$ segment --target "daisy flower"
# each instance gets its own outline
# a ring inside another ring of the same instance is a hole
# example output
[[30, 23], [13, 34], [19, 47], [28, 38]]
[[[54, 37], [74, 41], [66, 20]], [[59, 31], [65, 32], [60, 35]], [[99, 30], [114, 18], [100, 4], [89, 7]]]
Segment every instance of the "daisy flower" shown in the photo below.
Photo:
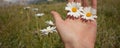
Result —
[[32, 8], [33, 11], [38, 11], [40, 9], [36, 8]]
[[42, 33], [42, 34], [47, 35], [50, 33], [56, 32], [56, 27], [52, 27], [48, 26], [46, 29], [40, 30]]
[[66, 14], [77, 18], [80, 16], [82, 9], [83, 11], [83, 6], [82, 8], [81, 3], [77, 3], [73, 2], [72, 3], [68, 3], [66, 7], [65, 6], [65, 10], [70, 11]]
[[51, 20], [49, 21], [44, 22], [47, 23], [49, 25], [54, 25], [54, 24]]
[[23, 8], [26, 10], [32, 8], [28, 6]]
[[85, 7], [83, 10], [83, 14], [80, 14], [83, 16], [81, 18], [88, 20], [95, 20], [93, 19], [97, 18], [96, 13], [96, 9], [94, 9], [90, 7]]
[[46, 14], [43, 13], [39, 13], [35, 14], [35, 16], [42, 16]]

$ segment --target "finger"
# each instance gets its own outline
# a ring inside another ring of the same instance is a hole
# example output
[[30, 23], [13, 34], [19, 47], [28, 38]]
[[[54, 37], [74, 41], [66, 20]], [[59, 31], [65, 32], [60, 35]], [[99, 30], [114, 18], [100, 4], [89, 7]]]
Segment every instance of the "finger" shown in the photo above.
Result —
[[55, 20], [55, 22], [63, 21], [63, 20], [60, 15], [60, 14], [55, 11], [51, 11], [51, 13], [53, 16]]
[[75, 2], [81, 3], [81, 0], [75, 0]]
[[74, 0], [66, 0], [69, 2], [74, 2]]
[[87, 0], [82, 0], [82, 3], [83, 7], [88, 7], [88, 3]]
[[91, 1], [92, 7], [92, 8], [97, 9], [97, 0], [93, 0]]

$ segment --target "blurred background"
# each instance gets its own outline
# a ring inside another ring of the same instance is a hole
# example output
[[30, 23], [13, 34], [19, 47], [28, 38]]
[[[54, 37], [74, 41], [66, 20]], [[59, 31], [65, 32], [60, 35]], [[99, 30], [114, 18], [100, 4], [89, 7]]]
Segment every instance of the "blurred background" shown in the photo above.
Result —
[[[64, 46], [60, 38], [56, 32], [55, 33], [51, 33], [47, 35], [43, 35], [40, 30], [46, 28], [48, 26], [45, 22], [49, 20], [50, 20], [54, 21], [51, 14], [50, 13], [51, 10], [55, 10], [59, 12], [62, 16], [63, 19], [65, 19], [66, 15], [65, 7], [67, 2], [64, 0], [0, 0], [0, 48], [64, 48]], [[95, 48], [120, 48], [120, 21], [119, 23], [120, 15], [120, 0], [98, 0], [98, 20], [97, 18], [98, 25], [97, 36], [96, 41]]]
[[6, 5], [13, 5], [18, 4], [16, 5], [20, 4], [18, 5], [23, 5], [34, 4], [32, 3], [36, 4], [46, 2], [56, 2], [54, 1], [62, 2], [66, 0], [0, 0], [0, 4], [1, 6]]

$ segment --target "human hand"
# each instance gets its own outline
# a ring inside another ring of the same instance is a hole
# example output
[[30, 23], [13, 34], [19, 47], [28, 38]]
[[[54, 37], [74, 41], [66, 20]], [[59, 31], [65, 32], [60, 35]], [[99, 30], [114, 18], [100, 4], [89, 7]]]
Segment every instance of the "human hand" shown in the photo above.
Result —
[[[97, 24], [96, 20], [93, 21], [83, 22], [84, 21], [80, 19], [82, 18], [75, 19], [67, 18], [64, 20], [61, 18], [60, 14], [54, 11], [50, 12], [52, 13], [55, 20], [55, 23], [60, 36], [65, 45], [65, 48], [94, 48], [95, 40], [96, 36]], [[68, 0], [68, 2], [82, 2], [82, 5], [85, 7], [89, 6], [88, 5], [87, 1], [85, 0]], [[97, 4], [96, 5], [97, 1], [95, 0], [90, 1], [92, 2], [92, 8], [96, 9], [97, 7], [96, 8]]]

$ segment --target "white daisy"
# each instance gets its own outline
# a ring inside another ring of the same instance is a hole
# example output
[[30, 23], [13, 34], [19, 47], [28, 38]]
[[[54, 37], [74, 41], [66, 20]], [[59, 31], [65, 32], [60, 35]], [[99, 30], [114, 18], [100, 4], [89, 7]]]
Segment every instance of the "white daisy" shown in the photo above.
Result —
[[96, 9], [94, 9], [90, 7], [85, 7], [83, 10], [83, 14], [80, 14], [83, 16], [81, 18], [88, 20], [95, 20], [93, 19], [97, 18], [96, 13]]
[[39, 13], [35, 14], [35, 16], [42, 16], [46, 14], [43, 13]]
[[23, 8], [26, 10], [32, 8], [28, 6]]
[[44, 22], [47, 23], [49, 25], [54, 25], [54, 24], [51, 20], [49, 21]]
[[51, 27], [49, 25], [46, 29], [40, 30], [42, 33], [42, 34], [49, 35], [47, 34], [52, 33], [56, 31], [56, 27]]
[[68, 3], [66, 7], [65, 6], [65, 10], [70, 11], [66, 14], [77, 18], [80, 16], [82, 9], [83, 11], [83, 6], [82, 8], [81, 3], [77, 3], [73, 2], [72, 3]]
[[32, 8], [33, 11], [38, 11], [40, 9], [36, 8]]

